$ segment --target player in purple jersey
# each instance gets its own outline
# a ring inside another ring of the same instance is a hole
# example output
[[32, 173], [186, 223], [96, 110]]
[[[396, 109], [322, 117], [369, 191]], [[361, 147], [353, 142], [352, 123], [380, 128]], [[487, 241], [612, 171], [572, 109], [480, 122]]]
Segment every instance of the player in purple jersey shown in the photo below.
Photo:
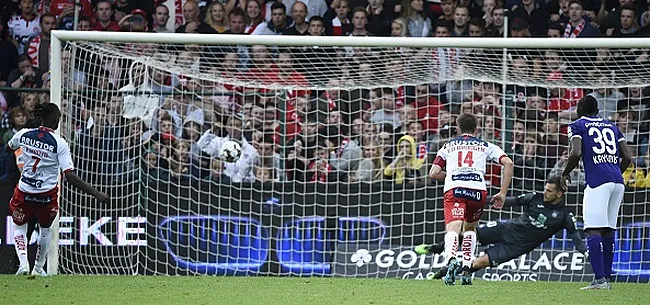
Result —
[[562, 187], [566, 189], [570, 173], [578, 164], [581, 159], [585, 170], [586, 187], [584, 192], [583, 205], [584, 230], [587, 236], [587, 244], [590, 262], [594, 272], [595, 278], [592, 284], [581, 289], [588, 290], [611, 289], [611, 277], [614, 252], [614, 234], [617, 224], [618, 211], [622, 201], [625, 189], [622, 174], [627, 168], [631, 161], [631, 156], [624, 137], [615, 124], [597, 116], [599, 111], [597, 100], [589, 95], [582, 98], [577, 105], [577, 114], [581, 117], [569, 125], [569, 136], [571, 140], [569, 157], [562, 175]]

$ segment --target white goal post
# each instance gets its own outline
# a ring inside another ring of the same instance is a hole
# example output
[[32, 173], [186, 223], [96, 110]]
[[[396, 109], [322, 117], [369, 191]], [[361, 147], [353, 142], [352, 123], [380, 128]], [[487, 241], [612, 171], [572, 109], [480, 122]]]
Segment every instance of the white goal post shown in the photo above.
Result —
[[[418, 243], [442, 241], [442, 186], [425, 177], [439, 144], [455, 131], [453, 116], [469, 110], [481, 118], [480, 133], [506, 150], [517, 163], [518, 173], [510, 195], [542, 190], [545, 180], [562, 168], [566, 123], [574, 117], [575, 99], [587, 94], [600, 94], [607, 117], [629, 127], [639, 171], [627, 174], [628, 192], [619, 218], [618, 251], [614, 266], [619, 281], [647, 281], [650, 276], [650, 207], [641, 179], [650, 121], [650, 42], [650, 38], [594, 38], [576, 39], [524, 38], [444, 38], [271, 36], [51, 31], [51, 101], [61, 106], [65, 115], [59, 132], [69, 141], [83, 177], [112, 195], [112, 204], [103, 207], [69, 187], [61, 187], [61, 215], [53, 225], [56, 245], [48, 255], [48, 273], [117, 274], [295, 275], [359, 277], [426, 277], [429, 270], [439, 268], [439, 256], [419, 257], [409, 251]], [[556, 281], [590, 281], [590, 268], [562, 231], [528, 255], [478, 275], [488, 280], [521, 278]], [[405, 135], [413, 135], [414, 173], [388, 170], [396, 146]], [[238, 133], [249, 148], [244, 147], [245, 164], [221, 164], [216, 146]], [[577, 215], [581, 215], [582, 181], [579, 169], [566, 203]], [[484, 212], [481, 223], [515, 218], [523, 214], [520, 208]], [[489, 169], [490, 188], [498, 186], [499, 166]], [[359, 169], [362, 163], [370, 166], [366, 173]]]

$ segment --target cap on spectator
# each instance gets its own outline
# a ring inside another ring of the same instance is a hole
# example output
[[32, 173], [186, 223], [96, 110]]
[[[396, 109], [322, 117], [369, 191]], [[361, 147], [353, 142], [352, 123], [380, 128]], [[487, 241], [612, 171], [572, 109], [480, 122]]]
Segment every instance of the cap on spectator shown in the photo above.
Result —
[[192, 115], [188, 115], [185, 120], [183, 125], [186, 126], [191, 123], [193, 123], [199, 126], [203, 126], [204, 122], [204, 118], [198, 115], [194, 115], [190, 114]]
[[530, 28], [528, 23], [524, 18], [518, 17], [513, 20], [511, 27], [512, 30], [518, 31], [526, 29]]
[[133, 10], [132, 10], [130, 14], [135, 15], [140, 15], [144, 17], [145, 18], [147, 18], [147, 16], [146, 12], [141, 9], [135, 9]]

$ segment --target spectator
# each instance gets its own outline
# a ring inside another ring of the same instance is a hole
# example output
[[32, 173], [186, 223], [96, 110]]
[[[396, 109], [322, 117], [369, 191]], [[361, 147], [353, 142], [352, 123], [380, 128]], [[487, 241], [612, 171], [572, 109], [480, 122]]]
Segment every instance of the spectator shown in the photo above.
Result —
[[343, 135], [339, 128], [335, 127], [329, 127], [327, 130], [327, 146], [333, 150], [329, 158], [328, 164], [330, 164], [337, 173], [338, 180], [345, 181], [349, 181], [349, 175], [353, 174], [358, 169], [358, 165], [363, 153], [359, 145], [349, 137]]
[[[7, 83], [9, 74], [16, 68], [19, 61], [18, 51], [14, 43], [10, 39], [8, 33], [9, 32], [7, 27], [3, 20], [0, 19], [0, 87], [11, 86], [11, 83]], [[1, 98], [9, 98], [9, 96], [0, 97]], [[1, 96], [4, 93], [0, 93]]]
[[[585, 185], [585, 175], [584, 168], [581, 162], [570, 174], [570, 181], [568, 186], [572, 187], [583, 186]], [[560, 159], [554, 166], [548, 174], [548, 176], [554, 176], [561, 175], [568, 161], [568, 149], [564, 149], [562, 153]]]
[[635, 8], [631, 6], [623, 6], [620, 10], [620, 27], [613, 29], [607, 29], [607, 36], [618, 37], [631, 37], [644, 36], [648, 33], [647, 26], [644, 30], [640, 28], [637, 22], [637, 16]]
[[[366, 8], [367, 16], [367, 24], [366, 28], [372, 33], [378, 36], [389, 36], [390, 32], [391, 21], [395, 18], [394, 14], [391, 10], [385, 9], [386, 5], [384, 0], [369, 0]], [[431, 28], [429, 23], [429, 25], [429, 31]]]
[[15, 15], [8, 21], [9, 35], [16, 42], [20, 55], [24, 52], [27, 41], [41, 33], [40, 22], [40, 16], [35, 12], [33, 0], [20, 0], [20, 14]]
[[420, 84], [415, 87], [415, 97], [413, 101], [413, 105], [417, 112], [417, 117], [423, 124], [424, 129], [429, 133], [435, 133], [438, 127], [438, 120], [439, 110], [441, 109], [441, 105], [434, 95], [430, 93], [430, 88], [428, 84]]
[[349, 36], [371, 36], [374, 34], [367, 30], [367, 23], [368, 19], [367, 18], [368, 14], [366, 10], [362, 8], [358, 7], [352, 10], [352, 20], [353, 28]]
[[456, 1], [454, 0], [441, 0], [441, 4], [442, 14], [440, 16], [438, 21], [442, 21], [453, 22], [454, 20], [455, 11], [456, 5]]
[[378, 98], [380, 98], [382, 102], [381, 104], [381, 108], [376, 110], [373, 114], [369, 121], [374, 124], [378, 124], [389, 123], [395, 129], [402, 127], [402, 123], [398, 115], [395, 110], [395, 96], [394, 91], [390, 88], [384, 88], [382, 89], [376, 89], [375, 92]]
[[[640, 8], [634, 7], [634, 0], [618, 0], [617, 3], [613, 3], [616, 5], [611, 5], [611, 2], [603, 1], [600, 6], [597, 15], [597, 21], [601, 26], [599, 30], [610, 37], [614, 30], [621, 28], [621, 20], [622, 22], [621, 14], [624, 7], [631, 8], [634, 10], [634, 16], [640, 16], [643, 14], [643, 10]], [[610, 11], [607, 7], [611, 7]]]
[[650, 151], [643, 156], [642, 162], [637, 166], [633, 164], [627, 168], [627, 170], [623, 174], [624, 181], [626, 186], [636, 188], [650, 188]]
[[500, 126], [498, 126], [496, 117], [488, 114], [482, 116], [481, 126], [479, 134], [479, 138], [487, 142], [497, 145], [501, 145], [500, 133], [498, 130]]
[[[598, 102], [599, 116], [608, 120], [613, 120], [617, 111], [617, 108], [619, 101], [625, 98], [624, 94], [615, 89], [608, 88], [610, 83], [606, 77], [601, 75], [600, 77], [595, 77], [600, 81], [599, 85], [602, 86], [588, 95], [595, 97]], [[625, 12], [621, 13], [625, 15]]]
[[[32, 59], [27, 55], [20, 55], [18, 63], [18, 68], [14, 69], [9, 75], [6, 82], [13, 88], [40, 88], [42, 84], [40, 73], [32, 64]], [[18, 97], [16, 93], [5, 92], [5, 96], [10, 107], [15, 106], [18, 101]]]
[[[435, 152], [430, 151], [429, 143], [426, 132], [424, 130], [423, 125], [421, 121], [414, 120], [410, 121], [406, 124], [406, 135], [413, 137], [416, 145], [416, 152], [415, 157], [420, 159], [424, 159], [425, 161], [432, 160], [434, 159], [428, 157], [435, 157]], [[407, 108], [407, 106], [404, 107]]]
[[41, 33], [38, 35], [33, 37], [26, 43], [24, 53], [30, 57], [32, 65], [35, 69], [39, 69], [42, 71], [49, 71], [50, 43], [50, 34], [56, 23], [56, 16], [49, 14], [45, 14], [41, 16], [40, 21]]
[[29, 113], [25, 107], [20, 106], [12, 108], [9, 112], [8, 117], [11, 128], [3, 133], [0, 139], [0, 145], [7, 144], [14, 134], [15, 134], [27, 125], [27, 121]]
[[489, 26], [493, 24], [493, 19], [492, 14], [493, 10], [497, 7], [497, 1], [495, 0], [483, 0], [482, 9], [483, 14], [480, 18], [485, 21], [486, 26]]
[[469, 37], [481, 37], [485, 36], [485, 23], [482, 19], [478, 18], [472, 18], [469, 22], [469, 26], [468, 33]]
[[554, 23], [550, 25], [547, 31], [547, 37], [550, 38], [562, 38], [563, 32], [563, 28], [560, 24], [556, 23]]
[[352, 183], [359, 182], [375, 182], [380, 181], [383, 177], [383, 173], [385, 168], [385, 164], [382, 157], [382, 153], [376, 140], [370, 140], [363, 143], [363, 158], [359, 161], [359, 165], [357, 171], [350, 175], [350, 180], [348, 181]]
[[388, 165], [386, 167], [384, 171], [384, 175], [393, 178], [396, 184], [416, 184], [422, 176], [420, 173], [424, 160], [416, 157], [416, 145], [414, 139], [410, 136], [402, 136], [397, 143], [397, 148], [398, 154], [392, 162]]
[[285, 163], [287, 181], [305, 181], [305, 172], [307, 168], [308, 160], [306, 156], [302, 139], [295, 139], [292, 144], [288, 146], [287, 150], [288, 152]]
[[[66, 16], [73, 17], [75, 4], [77, 0], [58, 0], [44, 1], [40, 0], [38, 4], [37, 10], [39, 14], [51, 13], [53, 15], [59, 17]], [[80, 0], [81, 7], [80, 12], [80, 16], [85, 16], [89, 17], [92, 16], [92, 5], [91, 0]], [[49, 5], [47, 4], [49, 1]]]
[[348, 17], [348, 13], [350, 12], [349, 4], [348, 0], [334, 0], [332, 3], [332, 7], [335, 12], [335, 17], [326, 25], [328, 26], [327, 33], [334, 36], [347, 36], [351, 34], [352, 28], [351, 23]]
[[225, 7], [222, 3], [218, 2], [214, 2], [208, 7], [205, 18], [205, 22], [209, 25], [218, 33], [225, 33], [228, 29], [228, 19], [226, 15]]
[[210, 181], [220, 183], [230, 183], [231, 181], [229, 177], [227, 175], [223, 174], [224, 172], [224, 163], [221, 159], [217, 158], [215, 158], [210, 161], [210, 171], [208, 175], [203, 179]]
[[511, 32], [510, 36], [516, 38], [521, 38], [530, 37], [529, 25], [527, 21], [520, 17], [514, 19], [510, 28], [510, 32]]
[[[327, 9], [327, 2], [324, 0], [307, 0], [302, 2], [307, 6], [307, 13], [306, 20], [310, 20], [312, 16], [325, 16]], [[281, 0], [285, 7], [292, 7], [297, 0]], [[288, 15], [292, 17], [292, 15]]]
[[571, 0], [569, 3], [569, 20], [565, 27], [563, 38], [599, 37], [599, 31], [590, 23], [584, 18], [584, 13], [583, 4], [578, 0]]
[[229, 24], [229, 29], [223, 33], [227, 34], [242, 34], [246, 33], [246, 15], [244, 11], [238, 7], [236, 7], [230, 11], [228, 16]]
[[560, 131], [560, 125], [556, 116], [550, 115], [544, 123], [543, 129], [544, 131], [542, 143], [543, 145], [543, 155], [546, 155], [550, 159], [556, 159], [560, 156], [561, 152], [561, 148], [568, 146], [568, 137]]
[[[255, 162], [256, 168], [262, 168], [269, 169], [271, 174], [274, 176], [270, 176], [270, 180], [279, 181], [285, 181], [286, 177], [284, 171], [282, 167], [282, 163], [280, 154], [276, 152], [276, 145], [272, 134], [268, 134], [263, 136], [260, 144], [260, 148], [258, 149], [259, 157]], [[257, 173], [255, 173], [257, 178]]]
[[400, 17], [392, 21], [391, 28], [391, 36], [394, 37], [406, 37], [410, 36], [409, 32], [408, 31], [408, 27], [405, 19]]
[[[246, 7], [245, 11], [249, 23], [244, 31], [248, 34], [254, 34], [257, 30], [260, 25], [266, 25], [268, 24], [265, 20], [263, 15], [261, 11], [261, 7], [260, 3], [256, 0], [248, 0], [246, 3]], [[278, 2], [274, 2], [271, 8], [271, 20], [273, 20], [273, 6], [277, 3], [282, 4]], [[286, 20], [286, 7], [284, 7], [283, 10], [285, 17]]]
[[530, 26], [530, 32], [532, 37], [544, 37], [547, 33], [549, 21], [549, 14], [545, 4], [534, 0], [521, 0], [521, 5], [517, 5], [513, 6], [512, 13], [513, 18], [520, 17], [527, 21]]
[[487, 30], [487, 35], [485, 36], [492, 37], [503, 37], [505, 32], [504, 23], [504, 17], [505, 13], [504, 8], [500, 7], [495, 7], [492, 11], [492, 23], [488, 25]]
[[327, 145], [323, 141], [319, 141], [317, 146], [312, 150], [313, 154], [311, 157], [309, 165], [307, 167], [306, 178], [308, 182], [335, 182], [337, 177], [333, 167], [329, 163], [327, 157], [328, 157], [329, 149]]
[[160, 4], [156, 6], [153, 17], [153, 24], [152, 31], [159, 33], [170, 33], [175, 32], [168, 27], [168, 22], [170, 18], [169, 10], [167, 6]]
[[[290, 25], [287, 18], [286, 11], [286, 7], [281, 2], [276, 2], [271, 6], [272, 12], [272, 18], [271, 22], [267, 22], [259, 24], [251, 34], [254, 35], [281, 35], [285, 33], [289, 29]], [[256, 0], [250, 0], [249, 4], [252, 2], [256, 2]]]
[[95, 23], [92, 28], [92, 30], [97, 31], [110, 31], [117, 32], [121, 30], [118, 24], [114, 19], [114, 7], [112, 2], [108, 0], [98, 0], [95, 5]]
[[469, 8], [466, 6], [456, 6], [454, 13], [454, 27], [451, 32], [451, 37], [468, 37], [468, 27], [467, 25], [470, 18], [469, 13]]
[[120, 19], [118, 23], [122, 32], [148, 32], [148, 25], [147, 14], [143, 10], [139, 9], [135, 9], [127, 15]]
[[295, 24], [287, 30], [284, 34], [289, 35], [309, 35], [308, 31], [309, 25], [306, 21], [306, 17], [308, 13], [307, 7], [304, 3], [300, 1], [296, 1], [293, 5], [292, 10], [292, 17]]
[[92, 30], [92, 26], [90, 18], [86, 16], [79, 16], [78, 23], [77, 27], [78, 26], [77, 30], [80, 31], [90, 31]]
[[513, 178], [515, 182], [513, 186], [518, 189], [522, 189], [530, 187], [531, 180], [535, 185], [535, 189], [540, 188], [544, 183], [544, 178], [546, 177], [547, 165], [547, 160], [539, 150], [538, 139], [535, 133], [531, 133], [525, 137], [522, 154], [515, 158], [515, 165]]
[[154, 2], [161, 0], [115, 0], [115, 19], [119, 20], [130, 14], [133, 14], [133, 10], [140, 10], [145, 18], [146, 19], [151, 15], [154, 8]]
[[185, 21], [183, 25], [176, 29], [176, 33], [190, 33], [209, 34], [213, 34], [218, 32], [211, 27], [211, 26], [200, 20], [199, 15], [200, 14], [199, 7], [197, 2], [192, 0], [187, 0], [183, 7], [183, 13]]
[[313, 16], [309, 21], [307, 34], [310, 36], [321, 36], [325, 35], [325, 27], [323, 18], [319, 16]]
[[403, 11], [401, 17], [407, 21], [408, 27], [408, 31], [412, 37], [428, 37], [432, 31], [432, 26], [431, 21], [424, 12], [424, 4], [423, 0], [404, 0]]

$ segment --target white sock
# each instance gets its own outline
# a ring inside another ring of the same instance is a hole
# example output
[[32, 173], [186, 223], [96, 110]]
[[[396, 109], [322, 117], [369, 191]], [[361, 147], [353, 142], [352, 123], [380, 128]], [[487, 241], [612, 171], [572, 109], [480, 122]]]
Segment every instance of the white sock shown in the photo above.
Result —
[[447, 232], [445, 235], [444, 240], [445, 252], [444, 250], [445, 258], [448, 262], [453, 258], [455, 259], [457, 255], [458, 245], [458, 241], [459, 237], [457, 233], [455, 232]]
[[474, 257], [477, 239], [476, 232], [474, 231], [467, 231], [463, 233], [462, 252], [462, 266], [464, 267], [471, 268]]
[[14, 222], [14, 243], [15, 249], [21, 266], [22, 266], [28, 263], [28, 256], [27, 252], [28, 242], [26, 236], [27, 228], [27, 224], [17, 225]]
[[40, 228], [40, 236], [37, 251], [36, 257], [35, 268], [42, 269], [45, 264], [46, 259], [51, 239], [52, 239], [51, 234], [51, 228]]

